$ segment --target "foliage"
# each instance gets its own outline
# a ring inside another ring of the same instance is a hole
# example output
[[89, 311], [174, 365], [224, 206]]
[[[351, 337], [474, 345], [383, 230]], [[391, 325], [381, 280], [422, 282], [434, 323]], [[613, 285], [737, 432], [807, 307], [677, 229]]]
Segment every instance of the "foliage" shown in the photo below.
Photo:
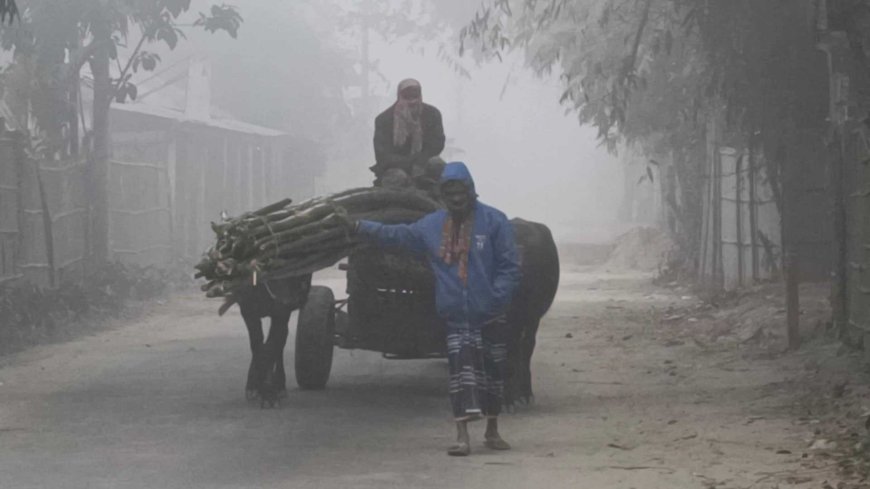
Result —
[[[18, 111], [24, 118], [30, 112], [46, 132], [55, 152], [78, 145], [79, 132], [81, 103], [79, 80], [81, 69], [90, 63], [92, 77], [109, 76], [107, 93], [95, 94], [95, 98], [104, 97], [119, 103], [137, 99], [138, 90], [133, 77], [138, 71], [155, 71], [162, 57], [149, 47], [174, 49], [186, 36], [178, 22], [179, 17], [190, 9], [190, 0], [33, 0], [27, 3], [20, 22], [3, 30], [3, 49], [14, 50], [14, 63], [4, 71], [6, 78], [16, 80], [13, 86], [20, 101]], [[193, 24], [212, 32], [223, 30], [235, 38], [242, 20], [235, 7], [214, 5], [209, 14], [202, 13]], [[96, 68], [94, 62], [115, 62], [115, 74]], [[93, 110], [109, 109], [107, 105], [97, 102]], [[133, 45], [129, 40], [138, 38]]]
[[[577, 113], [580, 123], [597, 126], [600, 139], [613, 151], [621, 139], [630, 142], [671, 132], [674, 124], [694, 126], [698, 123], [705, 76], [696, 33], [682, 26], [685, 21], [685, 10], [672, 0], [614, 0], [572, 1], [496, 0], [481, 10], [461, 34], [463, 49], [472, 49], [485, 58], [500, 57], [501, 50], [524, 49], [528, 65], [539, 74], [547, 74], [558, 68], [564, 87], [561, 102]], [[635, 115], [629, 108], [644, 105]]]
[[[489, 0], [461, 32], [462, 47], [485, 59], [497, 59], [507, 50], [523, 50], [529, 66], [541, 74], [558, 70], [565, 88], [560, 101], [577, 114], [580, 123], [597, 127], [600, 140], [613, 152], [622, 144], [635, 145], [651, 158], [669, 157], [675, 174], [670, 188], [663, 187], [665, 200], [679, 222], [676, 239], [692, 261], [700, 240], [700, 215], [706, 145], [709, 141], [741, 148], [752, 146], [764, 155], [770, 182], [782, 210], [782, 180], [811, 152], [798, 149], [808, 142], [802, 133], [823, 134], [827, 110], [827, 73], [815, 44], [819, 4], [812, 0], [797, 0], [788, 2], [663, 0]], [[708, 133], [708, 123], [717, 122], [716, 133]]]
[[76, 323], [102, 316], [119, 314], [131, 300], [149, 300], [162, 296], [171, 286], [186, 283], [179, 280], [176, 270], [122, 264], [114, 262], [87, 272], [81, 281], [68, 281], [53, 289], [46, 289], [24, 282], [0, 286], [0, 351], [5, 351], [47, 336], [62, 335]]
[[[692, 0], [494, 0], [484, 6], [462, 33], [463, 46], [488, 57], [498, 56], [501, 50], [524, 49], [531, 68], [543, 74], [559, 67], [565, 88], [561, 101], [577, 112], [581, 123], [597, 126], [601, 140], [614, 150], [620, 139], [629, 142], [657, 139], [659, 133], [681, 138], [668, 146], [679, 150], [698, 137], [698, 126], [722, 110], [731, 133], [741, 140], [751, 133], [777, 125], [776, 118], [820, 120], [819, 113], [803, 113], [819, 108], [796, 102], [818, 95], [818, 76], [813, 77], [815, 50], [813, 1], [803, 0], [792, 2], [756, 2], [749, 0], [722, 2], [699, 2]], [[809, 80], [809, 86], [796, 80]]]
[[195, 21], [194, 25], [203, 27], [207, 32], [212, 33], [219, 31], [225, 31], [235, 40], [238, 36], [238, 31], [243, 20], [242, 18], [233, 6], [221, 5], [213, 5], [211, 8], [211, 15], [200, 13], [199, 18]]
[[[686, 22], [688, 9], [673, 0], [559, 0], [553, 1], [497, 0], [485, 6], [461, 33], [463, 49], [485, 59], [498, 58], [503, 51], [520, 49], [525, 53], [528, 66], [541, 76], [557, 71], [564, 87], [560, 102], [576, 114], [580, 123], [597, 127], [599, 140], [611, 151], [627, 145], [646, 155], [661, 181], [655, 183], [652, 168], [648, 168], [648, 183], [661, 185], [664, 199], [677, 224], [671, 231], [685, 261], [685, 268], [693, 268], [700, 239], [702, 168], [706, 131], [706, 114], [712, 110], [709, 89], [711, 82], [699, 34]], [[670, 162], [667, 168], [660, 166], [659, 161]]]

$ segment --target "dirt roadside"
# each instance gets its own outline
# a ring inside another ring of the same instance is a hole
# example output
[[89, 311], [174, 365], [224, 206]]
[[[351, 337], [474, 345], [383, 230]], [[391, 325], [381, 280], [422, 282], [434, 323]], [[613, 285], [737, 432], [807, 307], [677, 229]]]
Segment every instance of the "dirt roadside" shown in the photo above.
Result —
[[[652, 286], [648, 275], [606, 273], [579, 267], [565, 271], [556, 303], [540, 328], [533, 369], [536, 403], [503, 418], [503, 432], [516, 449], [503, 453], [490, 452], [476, 442], [472, 457], [457, 460], [443, 454], [452, 437], [445, 391], [446, 369], [442, 361], [388, 361], [373, 353], [337, 351], [330, 386], [323, 392], [299, 392], [291, 382], [288, 399], [276, 410], [263, 410], [243, 400], [243, 380], [249, 357], [244, 329], [235, 309], [222, 319], [215, 315], [216, 304], [193, 294], [175, 297], [149, 315], [72, 342], [35, 348], [4, 359], [0, 371], [0, 488], [174, 488], [241, 487], [279, 488], [489, 487], [510, 488], [780, 488], [867, 487], [843, 476], [838, 463], [846, 441], [864, 419], [847, 417], [869, 395], [865, 385], [846, 384], [840, 393], [836, 377], [853, 371], [860, 359], [821, 336], [797, 353], [783, 354], [765, 344], [708, 335], [720, 317], [713, 313], [698, 314], [700, 301], [686, 291]], [[483, 427], [473, 426], [472, 436], [480, 441]], [[292, 370], [292, 345], [285, 360]], [[339, 290], [341, 281], [329, 280], [328, 284]]]

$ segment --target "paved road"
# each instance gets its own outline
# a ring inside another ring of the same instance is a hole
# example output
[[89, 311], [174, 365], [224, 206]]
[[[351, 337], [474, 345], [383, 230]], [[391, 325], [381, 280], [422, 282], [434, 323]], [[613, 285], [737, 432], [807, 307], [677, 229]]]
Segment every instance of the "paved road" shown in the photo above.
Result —
[[[533, 368], [538, 403], [502, 420], [504, 436], [516, 446], [512, 452], [494, 453], [477, 444], [471, 457], [456, 460], [443, 453], [453, 436], [446, 395], [445, 361], [388, 361], [373, 353], [337, 351], [331, 380], [325, 392], [302, 392], [291, 383], [288, 397], [276, 410], [264, 410], [244, 400], [243, 387], [249, 356], [245, 331], [236, 309], [218, 319], [215, 304], [193, 294], [179, 296], [156, 307], [150, 315], [73, 342], [39, 347], [3, 360], [0, 375], [0, 488], [437, 488], [453, 487], [508, 488], [685, 488], [749, 486], [767, 473], [795, 466], [773, 450], [802, 443], [786, 417], [769, 414], [751, 426], [744, 423], [753, 410], [765, 406], [764, 388], [780, 376], [771, 365], [761, 364], [730, 372], [712, 368], [718, 359], [684, 346], [665, 345], [652, 326], [650, 310], [683, 299], [652, 289], [645, 277], [604, 275], [577, 271], [564, 273], [560, 295], [542, 327]], [[292, 341], [284, 360], [293, 371]], [[472, 436], [482, 437], [482, 426], [474, 426]]]

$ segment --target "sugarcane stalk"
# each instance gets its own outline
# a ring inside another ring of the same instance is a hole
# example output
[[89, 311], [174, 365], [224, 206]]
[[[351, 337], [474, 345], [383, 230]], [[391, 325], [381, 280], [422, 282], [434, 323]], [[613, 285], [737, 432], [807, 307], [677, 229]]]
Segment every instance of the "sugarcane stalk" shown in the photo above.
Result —
[[265, 250], [269, 247], [274, 247], [276, 243], [293, 240], [292, 238], [304, 235], [312, 231], [317, 231], [322, 229], [325, 223], [333, 219], [335, 214], [331, 213], [321, 220], [302, 225], [288, 230], [266, 236], [255, 241], [254, 246], [261, 250]]
[[[286, 241], [294, 237], [301, 236], [309, 232], [319, 230], [326, 226], [331, 222], [334, 222], [334, 212], [325, 216], [320, 220], [292, 227], [284, 231], [276, 232], [257, 239], [254, 246], [262, 250], [274, 245], [275, 242], [279, 242]], [[380, 221], [384, 219], [394, 222], [413, 221], [422, 217], [425, 213], [417, 210], [413, 210], [398, 208], [386, 208], [384, 209], [375, 207], [367, 208], [367, 206], [362, 208], [354, 208], [354, 213], [349, 215], [354, 219], [371, 219]]]
[[375, 207], [382, 206], [393, 206], [430, 211], [439, 208], [437, 203], [419, 194], [405, 191], [397, 191], [383, 190], [380, 191], [331, 199], [333, 203], [349, 208], [361, 208], [366, 205]]
[[252, 214], [258, 216], [263, 216], [267, 215], [284, 208], [292, 203], [292, 199], [286, 198], [280, 201], [266, 206], [251, 213]]
[[364, 187], [360, 188], [355, 188], [340, 192], [330, 195], [311, 198], [297, 205], [299, 209], [306, 209], [330, 200], [358, 194], [363, 194], [370, 193], [377, 190], [370, 187]]
[[341, 198], [323, 199], [313, 203], [307, 208], [283, 220], [252, 227], [249, 232], [257, 238], [291, 229], [297, 226], [306, 224], [328, 215], [336, 205], [353, 209], [357, 212], [364, 212], [385, 207], [396, 207], [414, 209], [426, 212], [430, 212], [438, 207], [434, 201], [418, 194], [400, 191], [371, 191], [361, 193], [349, 194]]
[[360, 242], [350, 237], [337, 237], [326, 241], [308, 244], [280, 254], [275, 258], [286, 259], [292, 259], [298, 257], [303, 257], [326, 250], [337, 250], [349, 248]]
[[357, 188], [326, 196], [313, 198], [294, 205], [288, 198], [218, 224], [211, 223], [218, 241], [195, 267], [198, 278], [205, 278], [206, 283], [201, 286], [207, 297], [225, 297], [218, 314], [224, 314], [236, 301], [235, 294], [241, 289], [252, 285], [251, 275], [256, 272], [262, 281], [309, 274], [332, 265], [365, 244], [357, 238], [349, 236], [344, 224], [345, 217], [354, 220], [366, 219], [386, 223], [408, 223], [413, 222], [440, 207], [438, 203], [420, 192], [385, 189]]
[[413, 223], [427, 214], [418, 211], [402, 209], [389, 209], [387, 210], [379, 210], [358, 214], [351, 214], [350, 217], [355, 220], [368, 220], [391, 224], [394, 223]]
[[308, 256], [300, 260], [291, 266], [277, 271], [265, 274], [265, 279], [272, 280], [304, 275], [332, 266], [338, 261], [348, 255], [355, 248], [343, 248], [337, 250], [327, 251]]
[[255, 240], [265, 236], [294, 228], [295, 227], [319, 220], [333, 212], [332, 206], [323, 205], [311, 208], [288, 218], [284, 220], [273, 223], [268, 226], [259, 226], [250, 230], [250, 234]]
[[268, 257], [285, 255], [295, 250], [301, 249], [314, 244], [321, 244], [330, 240], [347, 235], [343, 228], [333, 228], [317, 234], [305, 237], [301, 239], [285, 244], [281, 245], [274, 251], [269, 251], [264, 254]]
[[233, 234], [241, 230], [244, 235], [244, 230], [252, 225], [281, 220], [293, 215], [296, 211], [280, 208], [278, 208], [265, 214], [250, 213], [234, 218], [222, 223], [211, 222], [211, 229], [219, 236], [227, 234]]

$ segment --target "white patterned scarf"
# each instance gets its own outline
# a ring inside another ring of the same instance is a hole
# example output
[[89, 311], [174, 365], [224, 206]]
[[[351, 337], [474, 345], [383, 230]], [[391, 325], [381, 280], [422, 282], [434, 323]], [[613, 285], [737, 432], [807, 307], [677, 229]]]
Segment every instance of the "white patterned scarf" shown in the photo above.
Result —
[[421, 88], [419, 81], [412, 79], [406, 79], [399, 84], [397, 92], [397, 100], [394, 106], [393, 144], [397, 147], [403, 147], [410, 138], [411, 142], [411, 154], [418, 154], [422, 149], [423, 133], [421, 119], [422, 105], [423, 107], [422, 96], [415, 99], [410, 100], [402, 98], [401, 92], [405, 89], [411, 87]]

